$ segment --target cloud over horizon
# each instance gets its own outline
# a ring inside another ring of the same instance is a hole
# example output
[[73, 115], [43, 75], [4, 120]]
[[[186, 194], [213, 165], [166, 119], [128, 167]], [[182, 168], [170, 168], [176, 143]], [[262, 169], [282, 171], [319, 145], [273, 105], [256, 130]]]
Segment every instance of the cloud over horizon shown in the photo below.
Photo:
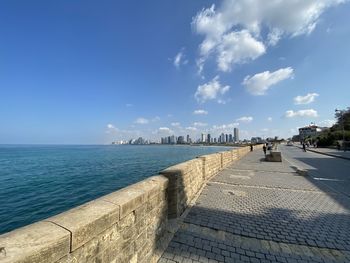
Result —
[[285, 116], [285, 117], [289, 118], [300, 117], [318, 117], [318, 114], [316, 110], [312, 109], [305, 109], [307, 110], [302, 110], [296, 111], [290, 110], [286, 111]]
[[195, 110], [193, 113], [193, 114], [198, 115], [207, 115], [208, 113], [208, 111], [200, 109], [199, 110]]
[[202, 85], [199, 85], [196, 92], [194, 96], [198, 102], [203, 103], [209, 100], [213, 100], [218, 99], [223, 95], [230, 89], [230, 85], [221, 85], [220, 81], [219, 80], [219, 76], [216, 76], [210, 81]]
[[289, 67], [285, 68], [282, 68], [273, 72], [267, 71], [255, 74], [254, 76], [249, 76], [251, 75], [246, 76], [243, 81], [242, 84], [250, 94], [255, 95], [265, 95], [268, 89], [272, 86], [282, 81], [293, 77], [293, 72], [294, 72], [293, 68]]
[[295, 97], [294, 100], [294, 102], [296, 105], [307, 104], [314, 102], [315, 98], [319, 96], [319, 94], [315, 93], [308, 93], [308, 94], [304, 96], [300, 96], [300, 95]]
[[243, 116], [239, 118], [236, 120], [238, 122], [249, 123], [253, 121], [253, 117], [249, 116]]

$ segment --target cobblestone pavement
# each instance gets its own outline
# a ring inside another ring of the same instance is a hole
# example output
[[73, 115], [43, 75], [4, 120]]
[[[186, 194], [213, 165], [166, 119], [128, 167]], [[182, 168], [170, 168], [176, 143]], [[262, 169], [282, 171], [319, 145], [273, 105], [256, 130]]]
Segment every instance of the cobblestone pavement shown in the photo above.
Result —
[[267, 163], [259, 160], [262, 156], [260, 152], [253, 152], [221, 172], [209, 182], [190, 211], [158, 263], [171, 262], [281, 262], [287, 263], [294, 262], [350, 262], [350, 222], [349, 197], [326, 187], [320, 181], [307, 177], [298, 176], [291, 167], [292, 165], [284, 160], [282, 163]]

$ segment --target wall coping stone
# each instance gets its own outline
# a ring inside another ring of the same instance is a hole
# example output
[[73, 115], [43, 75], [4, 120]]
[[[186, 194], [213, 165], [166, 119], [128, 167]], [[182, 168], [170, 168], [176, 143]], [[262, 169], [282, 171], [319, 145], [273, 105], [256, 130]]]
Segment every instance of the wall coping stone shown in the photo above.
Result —
[[55, 262], [69, 253], [70, 249], [70, 232], [61, 227], [54, 224], [54, 223], [41, 221], [24, 227], [19, 228], [15, 230], [0, 236], [0, 247], [4, 247], [5, 253], [0, 254], [0, 262], [4, 263], [25, 262], [33, 262], [40, 263]]
[[115, 223], [119, 221], [119, 206], [105, 201], [101, 199], [96, 199], [75, 208], [69, 210], [47, 219], [45, 221], [54, 223], [68, 230], [72, 233], [71, 239], [71, 251], [73, 251], [80, 247], [96, 236]]

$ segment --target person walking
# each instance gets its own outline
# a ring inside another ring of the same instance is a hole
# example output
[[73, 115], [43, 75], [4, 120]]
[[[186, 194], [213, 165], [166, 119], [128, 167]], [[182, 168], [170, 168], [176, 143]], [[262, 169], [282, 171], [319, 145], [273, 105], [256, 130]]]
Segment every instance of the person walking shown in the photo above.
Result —
[[253, 145], [251, 143], [250, 147], [250, 151], [253, 151]]
[[302, 148], [303, 146], [303, 151], [306, 152], [306, 146], [304, 142], [303, 141]]
[[263, 146], [263, 150], [265, 157], [266, 155], [266, 148], [267, 150], [265, 143]]

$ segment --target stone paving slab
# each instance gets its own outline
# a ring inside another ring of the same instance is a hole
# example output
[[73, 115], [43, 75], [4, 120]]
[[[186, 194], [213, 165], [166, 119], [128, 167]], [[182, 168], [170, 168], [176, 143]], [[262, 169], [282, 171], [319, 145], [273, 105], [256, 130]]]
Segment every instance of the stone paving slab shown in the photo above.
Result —
[[289, 244], [242, 237], [238, 235], [227, 235], [223, 238], [215, 237], [194, 231], [189, 227], [188, 229], [182, 229], [177, 232], [162, 258], [159, 262], [255, 262], [259, 263], [268, 262], [334, 262], [350, 262], [350, 252], [339, 253], [339, 251], [332, 249], [317, 248], [300, 245]]
[[205, 189], [195, 205], [185, 219], [185, 222], [220, 230], [245, 236], [274, 241], [298, 244], [329, 248], [350, 249], [350, 213], [342, 206], [337, 203], [328, 195], [321, 192], [301, 191], [297, 191], [263, 188], [234, 186], [230, 185], [211, 183]]
[[187, 215], [182, 226], [175, 235], [159, 262], [286, 262], [350, 262], [350, 200], [347, 196], [318, 184], [316, 180], [295, 175], [295, 171], [288, 162], [276, 163], [261, 162], [262, 152], [253, 152], [221, 172], [209, 182]]
[[304, 177], [299, 175], [295, 172], [282, 173], [276, 172], [266, 171], [246, 170], [242, 170], [229, 168], [222, 171], [211, 181], [215, 182], [219, 182], [236, 185], [256, 186], [260, 186], [276, 188], [289, 189], [294, 189], [315, 191], [319, 191], [319, 187], [316, 185], [320, 182], [312, 182]]

